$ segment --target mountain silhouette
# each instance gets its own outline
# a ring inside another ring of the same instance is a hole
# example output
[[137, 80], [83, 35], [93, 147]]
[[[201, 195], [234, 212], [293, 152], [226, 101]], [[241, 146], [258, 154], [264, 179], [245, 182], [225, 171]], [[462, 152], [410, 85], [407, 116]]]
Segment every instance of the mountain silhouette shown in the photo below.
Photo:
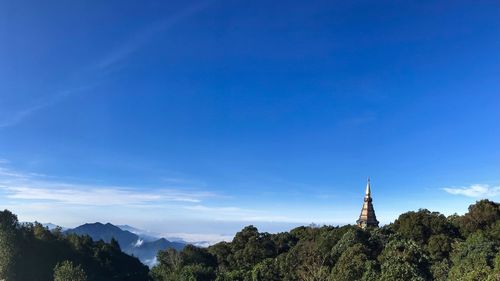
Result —
[[179, 242], [171, 242], [164, 238], [154, 239], [150, 236], [145, 239], [136, 234], [126, 230], [124, 230], [110, 223], [105, 224], [98, 222], [95, 223], [87, 223], [72, 229], [68, 229], [64, 233], [69, 234], [86, 235], [90, 236], [93, 240], [102, 240], [109, 243], [114, 238], [118, 243], [123, 252], [138, 258], [146, 265], [151, 266], [155, 263], [157, 251], [172, 248], [178, 250], [184, 249], [185, 243]]

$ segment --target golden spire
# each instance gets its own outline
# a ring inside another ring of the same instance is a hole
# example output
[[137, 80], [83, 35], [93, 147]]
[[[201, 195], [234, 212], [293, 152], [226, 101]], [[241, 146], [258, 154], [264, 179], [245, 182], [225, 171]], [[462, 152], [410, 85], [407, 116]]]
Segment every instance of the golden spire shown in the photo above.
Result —
[[370, 178], [368, 177], [366, 188], [365, 196], [370, 197], [371, 197], [371, 191], [370, 182]]

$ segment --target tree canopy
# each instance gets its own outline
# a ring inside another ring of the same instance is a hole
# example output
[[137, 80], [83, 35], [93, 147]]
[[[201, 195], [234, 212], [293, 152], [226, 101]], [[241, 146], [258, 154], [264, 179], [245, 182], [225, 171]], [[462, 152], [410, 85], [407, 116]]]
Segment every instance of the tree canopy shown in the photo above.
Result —
[[[6, 210], [0, 213], [0, 280], [13, 281], [19, 280], [28, 281], [67, 280], [76, 281], [82, 280], [93, 281], [145, 281], [150, 280], [148, 268], [136, 258], [123, 253], [115, 243], [108, 244], [102, 241], [93, 241], [89, 236], [63, 235], [60, 229], [50, 230], [38, 223], [20, 224], [15, 215]], [[66, 276], [75, 276], [76, 279], [67, 279]]]
[[156, 265], [150, 270], [135, 258], [123, 253], [115, 239], [108, 243], [92, 240], [89, 236], [63, 235], [59, 228], [51, 232], [40, 224], [19, 224], [16, 216], [7, 210], [0, 213], [0, 280], [44, 281], [48, 280], [65, 281], [105, 281], [255, 281], [389, 281], [394, 280], [433, 281], [500, 281], [500, 204], [487, 200], [481, 200], [470, 206], [468, 212], [462, 216], [454, 215], [448, 217], [425, 209], [401, 214], [395, 222], [382, 227], [363, 230], [355, 226], [302, 226], [283, 233], [272, 234], [261, 232], [254, 226], [247, 226], [236, 234], [232, 242], [222, 242], [204, 249], [189, 245], [182, 250], [168, 249], [158, 252]]
[[401, 280], [424, 281], [430, 280], [443, 281], [500, 280], [500, 220], [499, 204], [488, 200], [482, 200], [471, 206], [465, 215], [448, 217], [425, 209], [401, 214], [395, 222], [377, 229], [364, 230], [350, 225], [339, 227], [326, 226], [318, 227], [299, 227], [288, 232], [273, 234], [259, 232], [254, 226], [248, 226], [238, 232], [232, 242], [222, 242], [207, 248], [198, 248], [188, 247], [180, 252], [172, 250], [160, 252], [158, 256], [159, 264], [152, 269], [153, 279], [157, 281], [183, 280], [226, 281], [290, 281], [294, 280], [309, 281], [349, 281], [362, 280], [397, 281]]

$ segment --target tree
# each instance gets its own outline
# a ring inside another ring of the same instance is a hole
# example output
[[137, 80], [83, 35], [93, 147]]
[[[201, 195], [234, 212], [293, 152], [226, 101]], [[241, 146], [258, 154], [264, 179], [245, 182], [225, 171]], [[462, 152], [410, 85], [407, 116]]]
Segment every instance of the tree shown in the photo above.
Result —
[[200, 264], [193, 264], [191, 265], [187, 265], [183, 267], [179, 275], [180, 275], [178, 279], [175, 279], [175, 281], [207, 281], [214, 280], [215, 278], [215, 274], [212, 268], [207, 267]]
[[407, 240], [395, 239], [390, 241], [379, 257], [381, 265], [381, 272], [380, 281], [397, 281], [401, 280], [412, 281], [423, 281], [429, 279], [430, 274], [429, 272], [427, 259], [422, 250], [413, 240]]
[[180, 254], [174, 249], [167, 249], [163, 251], [159, 251], [157, 256], [158, 264], [152, 268], [151, 272], [151, 276], [152, 276], [154, 280], [163, 281], [174, 281], [179, 279], [182, 269], [182, 260]]
[[259, 233], [257, 229], [253, 226], [248, 226], [236, 234], [233, 240], [231, 250], [233, 254], [230, 261], [233, 268], [250, 270], [258, 263], [267, 258], [274, 257], [276, 254], [276, 246], [271, 239], [271, 235], [267, 233]]
[[113, 248], [115, 250], [121, 251], [121, 248], [117, 240], [113, 237], [110, 242], [109, 245], [110, 243], [111, 248]]
[[17, 216], [13, 214], [7, 210], [2, 211], [4, 212], [0, 212], [0, 280], [15, 280], [15, 274], [14, 269], [17, 256], [18, 252], [18, 244], [16, 239], [18, 231], [18, 221]]
[[452, 266], [449, 273], [449, 280], [464, 281], [486, 280], [493, 272], [493, 268], [495, 267], [495, 256], [498, 252], [498, 246], [495, 242], [488, 239], [484, 234], [478, 232], [468, 237], [466, 241], [456, 244], [451, 255], [453, 265]]
[[252, 281], [281, 281], [278, 268], [276, 267], [275, 260], [273, 259], [265, 259], [265, 260], [261, 262], [254, 267], [252, 271]]
[[224, 242], [220, 242], [208, 248], [208, 251], [216, 258], [218, 266], [219, 271], [226, 271], [230, 270], [230, 265], [229, 258], [232, 254], [231, 247], [230, 243]]
[[394, 223], [394, 228], [398, 234], [402, 235], [405, 238], [413, 240], [421, 245], [427, 244], [429, 238], [433, 235], [443, 234], [449, 237], [457, 237], [458, 231], [448, 219], [442, 214], [435, 212], [431, 212], [425, 209], [422, 209], [417, 212], [408, 212], [401, 215], [399, 217]]
[[443, 234], [439, 234], [437, 235], [432, 235], [429, 239], [428, 244], [426, 248], [430, 256], [433, 260], [440, 261], [444, 259], [449, 257], [449, 253], [451, 252], [452, 248], [451, 244], [453, 242], [451, 238]]
[[306, 281], [322, 281], [327, 280], [330, 274], [330, 269], [327, 265], [327, 260], [329, 256], [321, 254], [318, 250], [318, 245], [312, 241], [307, 241], [300, 245], [298, 256], [300, 264], [297, 269], [297, 273], [299, 280]]
[[344, 252], [342, 254], [336, 263], [332, 271], [330, 280], [341, 281], [351, 281], [362, 280], [364, 274], [367, 268], [368, 257], [366, 254], [368, 250], [364, 245], [357, 243], [350, 247]]
[[488, 281], [500, 281], [500, 251], [496, 254], [495, 261], [495, 266], [492, 273], [490, 275], [488, 279]]
[[298, 247], [293, 247], [289, 252], [281, 254], [276, 257], [276, 261], [275, 263], [276, 269], [280, 274], [280, 281], [292, 281], [299, 280], [298, 276], [297, 269], [300, 263], [299, 259], [297, 257], [295, 249]]
[[334, 262], [346, 251], [351, 247], [357, 244], [366, 244], [368, 240], [368, 235], [369, 233], [357, 227], [353, 227], [345, 232], [338, 241], [331, 249], [331, 253], [330, 253], [332, 257]]
[[56, 265], [54, 269], [54, 281], [86, 281], [87, 277], [85, 271], [79, 266], [81, 265], [75, 266], [72, 262], [68, 261], [64, 261], [61, 263]]
[[434, 281], [444, 281], [448, 280], [448, 276], [450, 268], [450, 262], [447, 258], [442, 260], [436, 260], [431, 266], [431, 271], [433, 278]]
[[195, 265], [197, 264], [212, 268], [217, 265], [217, 258], [212, 255], [207, 249], [194, 246], [195, 245], [186, 245], [180, 253], [180, 258], [183, 265]]
[[500, 220], [500, 204], [485, 199], [480, 201], [476, 202], [476, 204], [469, 206], [468, 212], [459, 220], [461, 230], [465, 237], [478, 230], [483, 230]]

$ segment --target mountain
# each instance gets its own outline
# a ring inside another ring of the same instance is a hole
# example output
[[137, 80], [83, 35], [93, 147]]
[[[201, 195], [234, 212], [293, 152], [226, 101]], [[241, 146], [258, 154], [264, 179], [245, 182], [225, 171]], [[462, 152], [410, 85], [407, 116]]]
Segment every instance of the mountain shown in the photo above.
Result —
[[157, 239], [159, 240], [148, 242], [144, 242], [138, 247], [134, 247], [130, 249], [129, 254], [134, 256], [138, 258], [146, 264], [151, 265], [155, 263], [156, 255], [151, 255], [152, 252], [157, 253], [158, 249], [162, 249], [173, 248], [177, 250], [181, 250], [184, 248], [185, 244], [177, 242], [173, 242], [169, 241], [164, 238]]
[[[69, 228], [63, 227], [62, 227], [58, 225], [51, 223], [40, 223], [49, 230], [51, 231], [56, 229], [57, 228], [61, 228], [62, 231], [64, 231], [68, 229]], [[33, 222], [20, 222], [20, 225], [26, 226], [28, 224], [33, 224]]]
[[128, 231], [137, 235], [143, 240], [147, 242], [154, 241], [159, 239], [159, 235], [155, 233], [150, 232], [145, 230], [140, 229], [127, 225], [118, 225], [116, 226], [123, 230]]
[[52, 223], [42, 223], [43, 226], [48, 228], [49, 230], [53, 230], [57, 228], [61, 228], [62, 231], [64, 231], [68, 229], [69, 228], [62, 227], [58, 225], [56, 225]]
[[94, 240], [102, 240], [106, 242], [110, 242], [113, 237], [116, 240], [120, 246], [124, 251], [129, 248], [133, 247], [135, 245], [139, 238], [138, 236], [128, 231], [124, 231], [117, 227], [109, 223], [103, 224], [98, 222], [96, 223], [88, 223], [66, 231], [67, 234], [89, 235]]
[[[163, 238], [158, 239], [150, 236], [146, 237], [143, 237], [130, 231], [121, 229], [121, 228], [109, 223], [103, 224], [98, 222], [96, 223], [88, 223], [69, 230], [65, 231], [66, 234], [89, 235], [94, 240], [102, 240], [109, 243], [113, 237], [116, 240], [124, 253], [135, 256], [145, 264], [149, 266], [154, 265], [156, 255], [159, 250], [164, 250], [168, 248], [173, 248], [177, 250], [184, 249], [185, 243], [169, 241]], [[128, 228], [132, 230], [132, 226]]]

